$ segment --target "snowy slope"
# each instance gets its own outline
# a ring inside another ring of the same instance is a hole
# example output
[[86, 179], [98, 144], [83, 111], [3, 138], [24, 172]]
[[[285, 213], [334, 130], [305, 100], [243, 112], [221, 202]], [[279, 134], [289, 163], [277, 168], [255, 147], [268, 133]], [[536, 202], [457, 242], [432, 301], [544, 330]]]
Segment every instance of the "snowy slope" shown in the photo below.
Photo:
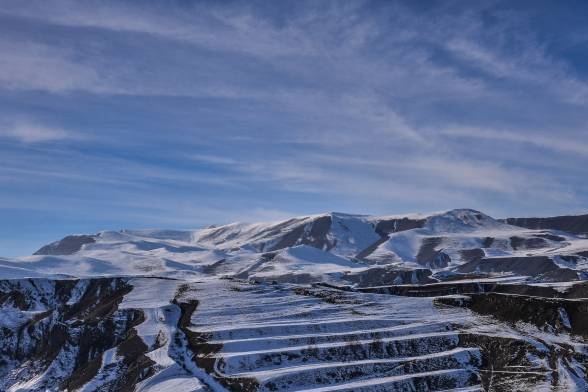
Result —
[[[59, 241], [51, 245], [51, 255], [40, 254], [9, 260], [0, 260], [0, 267], [4, 269], [6, 277], [32, 277], [58, 274], [70, 276], [139, 275], [188, 276], [237, 276], [241, 278], [273, 278], [279, 281], [299, 281], [303, 273], [305, 282], [330, 280], [340, 272], [355, 272], [359, 269], [374, 266], [400, 270], [426, 268], [435, 273], [457, 273], [475, 270], [485, 273], [515, 273], [535, 278], [542, 273], [550, 273], [546, 279], [556, 280], [562, 269], [587, 272], [588, 240], [573, 234], [558, 231], [532, 230], [503, 223], [475, 210], [463, 209], [431, 214], [374, 217], [335, 213], [294, 218], [279, 222], [249, 224], [239, 223], [193, 231], [155, 230], [139, 230], [105, 231], [92, 236], [92, 242], [87, 242], [87, 236], [67, 237], [67, 254], [55, 255], [55, 251], [64, 248]], [[528, 271], [518, 268], [510, 270], [504, 265], [507, 258], [530, 258], [541, 259], [542, 266]], [[75, 238], [84, 238], [77, 251], [71, 252]], [[566, 270], [564, 280], [569, 278], [570, 272]], [[492, 267], [493, 262], [499, 263], [499, 267]]]

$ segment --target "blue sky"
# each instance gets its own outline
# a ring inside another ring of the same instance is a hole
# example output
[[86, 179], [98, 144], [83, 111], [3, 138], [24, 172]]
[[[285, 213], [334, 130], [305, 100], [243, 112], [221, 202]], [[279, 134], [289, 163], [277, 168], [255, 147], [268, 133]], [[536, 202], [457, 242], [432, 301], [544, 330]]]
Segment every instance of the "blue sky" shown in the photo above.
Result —
[[498, 217], [588, 212], [588, 6], [587, 2], [501, 1], [308, 1], [221, 2], [155, 1], [0, 1], [0, 255], [28, 254], [43, 244], [71, 233], [91, 233], [104, 229], [152, 227], [193, 228], [239, 220], [269, 220], [325, 211], [382, 214], [472, 207]]

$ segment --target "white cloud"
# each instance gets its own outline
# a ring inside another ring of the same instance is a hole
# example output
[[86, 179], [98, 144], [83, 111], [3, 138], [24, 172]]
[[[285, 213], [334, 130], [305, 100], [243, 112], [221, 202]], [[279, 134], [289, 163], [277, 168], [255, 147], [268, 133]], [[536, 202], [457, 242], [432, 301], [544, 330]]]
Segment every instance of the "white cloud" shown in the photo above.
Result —
[[195, 161], [216, 165], [232, 165], [237, 164], [238, 161], [232, 158], [225, 157], [225, 156], [205, 154], [191, 154], [188, 158]]
[[55, 141], [66, 139], [76, 138], [77, 136], [73, 132], [62, 129], [61, 128], [51, 127], [27, 121], [20, 121], [9, 125], [5, 125], [0, 128], [0, 137], [16, 140], [23, 143], [39, 143]]
[[[454, 137], [492, 140], [500, 142], [512, 142], [532, 145], [546, 149], [588, 156], [588, 143], [582, 140], [578, 140], [574, 137], [569, 135], [562, 135], [559, 137], [553, 137], [535, 132], [525, 131], [513, 131], [474, 127], [455, 126], [441, 131], [442, 134]], [[580, 130], [579, 135], [588, 131]]]
[[97, 93], [102, 93], [112, 91], [112, 86], [107, 86], [93, 67], [74, 62], [67, 50], [57, 47], [51, 47], [39, 44], [10, 42], [2, 40], [0, 44], [0, 83], [4, 89], [23, 90], [41, 90], [59, 93], [75, 90], [82, 90]]

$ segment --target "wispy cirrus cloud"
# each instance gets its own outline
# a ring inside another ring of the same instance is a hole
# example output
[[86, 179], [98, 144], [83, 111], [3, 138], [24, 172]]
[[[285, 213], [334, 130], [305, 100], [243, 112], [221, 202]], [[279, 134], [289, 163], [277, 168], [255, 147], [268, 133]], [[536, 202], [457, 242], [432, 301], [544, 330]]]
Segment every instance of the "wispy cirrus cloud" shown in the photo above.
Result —
[[[564, 135], [557, 136], [533, 133], [532, 137], [529, 137], [529, 132], [522, 131], [502, 130], [498, 129], [457, 126], [442, 130], [441, 134], [457, 138], [488, 140], [507, 143], [511, 142], [530, 145], [549, 150], [564, 152], [588, 156], [588, 140], [578, 140], [571, 135]], [[585, 132], [588, 132], [588, 126]]]
[[238, 161], [232, 158], [217, 155], [199, 154], [190, 154], [189, 159], [200, 162], [216, 165], [234, 165], [238, 163]]
[[0, 59], [0, 83], [4, 89], [15, 90], [30, 90], [47, 91], [60, 93], [75, 90], [79, 90], [102, 93], [115, 90], [105, 86], [97, 70], [91, 66], [85, 65], [73, 60], [74, 55], [60, 47], [56, 48], [37, 43], [25, 42], [14, 42], [4, 39], [0, 39], [0, 52], [4, 54]]
[[47, 126], [31, 120], [17, 120], [17, 121], [6, 123], [0, 126], [0, 138], [3, 138], [13, 140], [27, 144], [40, 143], [80, 138], [77, 133], [57, 127]]

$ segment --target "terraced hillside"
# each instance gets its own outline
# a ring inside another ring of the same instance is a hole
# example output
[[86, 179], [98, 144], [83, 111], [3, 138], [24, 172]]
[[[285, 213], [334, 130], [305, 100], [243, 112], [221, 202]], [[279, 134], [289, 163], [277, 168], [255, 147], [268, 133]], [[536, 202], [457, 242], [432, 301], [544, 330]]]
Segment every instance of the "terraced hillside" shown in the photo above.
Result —
[[[23, 280], [3, 281], [3, 341], [8, 343], [3, 350], [3, 389], [10, 391], [24, 390], [44, 390], [53, 386], [70, 390], [179, 390], [288, 391], [424, 390], [507, 390], [516, 385], [519, 390], [571, 390], [584, 388], [585, 365], [588, 360], [581, 335], [573, 335], [569, 319], [559, 319], [561, 313], [547, 313], [524, 323], [512, 324], [489, 312], [472, 312], [466, 304], [468, 296], [403, 296], [342, 290], [319, 286], [304, 287], [288, 284], [255, 284], [241, 281], [210, 279], [189, 283], [169, 279], [141, 278], [117, 279], [67, 281]], [[33, 302], [16, 300], [25, 297], [34, 298]]]

